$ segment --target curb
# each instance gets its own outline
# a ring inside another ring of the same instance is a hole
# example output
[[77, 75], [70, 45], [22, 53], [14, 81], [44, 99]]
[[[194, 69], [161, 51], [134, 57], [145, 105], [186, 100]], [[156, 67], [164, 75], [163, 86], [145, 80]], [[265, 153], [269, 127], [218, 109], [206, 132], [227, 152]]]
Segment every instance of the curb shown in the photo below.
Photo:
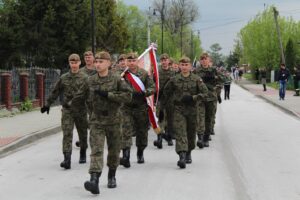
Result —
[[288, 114], [294, 116], [292, 117], [296, 117], [299, 121], [300, 120], [300, 116], [293, 111], [289, 109], [285, 108], [285, 107], [278, 104], [277, 104], [271, 100], [261, 95], [258, 95], [251, 92], [247, 87], [242, 84], [237, 84], [237, 85], [246, 90], [257, 97], [267, 102], [268, 103], [269, 103], [283, 111]]
[[35, 132], [29, 134], [22, 137], [11, 143], [0, 148], [0, 158], [4, 157], [8, 155], [18, 151], [19, 150], [23, 147], [36, 141], [48, 136], [53, 135], [61, 131], [61, 126], [59, 125], [60, 126], [55, 126]]

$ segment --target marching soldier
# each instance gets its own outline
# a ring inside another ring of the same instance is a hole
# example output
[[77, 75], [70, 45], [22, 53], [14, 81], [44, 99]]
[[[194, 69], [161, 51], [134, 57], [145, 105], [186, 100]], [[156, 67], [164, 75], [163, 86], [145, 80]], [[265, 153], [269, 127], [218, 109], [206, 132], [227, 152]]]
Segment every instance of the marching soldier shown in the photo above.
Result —
[[64, 161], [60, 165], [62, 168], [69, 169], [71, 168], [71, 164], [72, 144], [74, 123], [76, 127], [79, 135], [80, 145], [80, 156], [79, 163], [86, 163], [87, 136], [87, 129], [88, 125], [87, 121], [87, 117], [86, 100], [88, 96], [88, 76], [78, 70], [81, 62], [78, 54], [70, 54], [69, 59], [70, 71], [62, 75], [59, 79], [47, 100], [46, 105], [41, 108], [41, 113], [47, 112], [49, 115], [50, 106], [57, 98], [61, 94], [63, 94], [62, 113], [62, 120], [63, 142], [63, 147]]
[[164, 96], [163, 103], [164, 107], [170, 98], [174, 97], [174, 126], [176, 141], [176, 151], [179, 156], [179, 160], [176, 164], [181, 168], [185, 168], [187, 163], [192, 163], [191, 151], [195, 148], [196, 133], [197, 119], [197, 102], [205, 97], [207, 93], [207, 89], [201, 78], [191, 72], [192, 66], [189, 58], [185, 57], [182, 57], [179, 62], [181, 73], [170, 79], [165, 85], [163, 95]]
[[[132, 121], [130, 117], [129, 118], [126, 112], [126, 108], [125, 110], [123, 104], [120, 109], [121, 121], [121, 147], [123, 156], [120, 159], [120, 165], [122, 165], [126, 168], [128, 168], [131, 166], [130, 163], [130, 151], [132, 144], [132, 131], [133, 133], [132, 126]], [[126, 56], [125, 54], [121, 54], [118, 59], [118, 64], [115, 72], [118, 76], [122, 76], [125, 74], [123, 74], [126, 69]]]
[[[84, 54], [85, 66], [79, 69], [80, 72], [84, 73], [88, 76], [91, 76], [97, 73], [96, 72], [94, 65], [94, 56], [92, 51], [86, 51]], [[87, 109], [88, 107], [88, 117], [92, 116], [91, 115], [91, 111], [88, 105]], [[80, 147], [80, 145], [79, 141], [75, 141], [77, 142], [75, 143], [77, 147]]]
[[85, 189], [89, 191], [93, 194], [99, 194], [99, 178], [102, 172], [103, 166], [103, 155], [105, 138], [106, 138], [108, 150], [107, 165], [109, 167], [108, 178], [108, 188], [115, 188], [117, 185], [115, 176], [117, 168], [119, 164], [120, 140], [120, 120], [119, 110], [122, 102], [130, 102], [132, 91], [121, 77], [113, 74], [109, 69], [111, 62], [110, 54], [106, 52], [100, 52], [95, 55], [95, 64], [97, 72], [98, 73], [89, 78], [89, 97], [92, 103], [92, 110], [93, 110], [90, 122], [91, 132], [90, 131], [91, 159], [89, 172], [90, 174], [90, 181], [86, 181], [84, 185]]
[[[161, 108], [160, 104], [162, 100], [163, 96], [163, 89], [168, 80], [176, 74], [172, 71], [171, 71], [168, 54], [162, 54], [160, 57], [160, 64], [161, 64], [159, 68], [159, 100], [158, 105], [156, 111], [157, 116], [159, 119], [159, 125], [163, 133], [165, 129], [165, 134], [158, 134], [157, 137], [158, 137], [156, 141], [154, 141], [154, 145], [158, 147], [158, 148], [162, 148], [162, 136], [167, 141], [169, 146], [172, 146], [173, 144], [172, 138], [174, 137], [173, 130], [173, 115], [172, 102], [169, 102], [167, 106], [163, 109]], [[172, 99], [169, 100], [172, 101]]]
[[[147, 103], [145, 98], [154, 94], [155, 92], [155, 87], [154, 83], [152, 79], [145, 70], [138, 67], [137, 62], [138, 57], [136, 53], [129, 53], [126, 58], [126, 62], [128, 67], [128, 71], [140, 80], [140, 83], [144, 84], [145, 90], [143, 91], [137, 91], [133, 92], [132, 102], [128, 103], [125, 103], [123, 110], [127, 120], [131, 121], [130, 126], [124, 131], [131, 131], [131, 135], [136, 135], [137, 157], [137, 163], [141, 164], [144, 163], [144, 155], [143, 153], [148, 144], [148, 133], [149, 125], [148, 112], [148, 108]], [[128, 83], [132, 84], [130, 80], [126, 79]], [[127, 155], [126, 159], [129, 160], [130, 155]]]
[[[207, 148], [209, 145], [210, 135], [213, 134], [214, 130], [214, 123], [217, 106], [217, 93], [216, 89], [218, 84], [221, 84], [221, 79], [218, 74], [216, 68], [212, 67], [210, 63], [210, 59], [207, 53], [204, 53], [200, 58], [200, 66], [196, 68], [195, 73], [202, 78], [203, 82], [204, 82], [208, 89], [208, 94], [206, 98], [204, 99], [202, 107], [198, 107], [204, 111], [201, 113], [200, 111], [199, 116], [198, 115], [200, 121], [205, 121], [205, 129], [200, 128], [197, 130], [205, 130], [205, 132], [198, 132], [198, 138], [197, 145], [202, 149], [202, 145]], [[203, 115], [202, 113], [206, 113]], [[205, 119], [202, 118], [205, 117]]]

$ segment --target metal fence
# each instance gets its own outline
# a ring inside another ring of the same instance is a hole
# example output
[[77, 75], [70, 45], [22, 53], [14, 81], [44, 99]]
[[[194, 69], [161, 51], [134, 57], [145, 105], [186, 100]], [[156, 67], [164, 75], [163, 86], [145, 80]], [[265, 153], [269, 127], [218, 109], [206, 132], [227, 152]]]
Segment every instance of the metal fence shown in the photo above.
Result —
[[[29, 68], [12, 68], [14, 69], [8, 71], [6, 70], [0, 70], [0, 74], [5, 72], [11, 74], [11, 87], [12, 103], [15, 103], [20, 101], [20, 73], [28, 73], [28, 96], [30, 100], [36, 99], [37, 95], [37, 80], [36, 73], [43, 73], [45, 78], [44, 87], [45, 98], [47, 98], [49, 95], [56, 82], [59, 78], [61, 74], [61, 71], [57, 69], [40, 68], [36, 67], [33, 67]], [[2, 94], [3, 92], [4, 87], [3, 89], [4, 84], [0, 76], [1, 92]], [[1, 94], [0, 97], [0, 102], [2, 102], [1, 99]]]

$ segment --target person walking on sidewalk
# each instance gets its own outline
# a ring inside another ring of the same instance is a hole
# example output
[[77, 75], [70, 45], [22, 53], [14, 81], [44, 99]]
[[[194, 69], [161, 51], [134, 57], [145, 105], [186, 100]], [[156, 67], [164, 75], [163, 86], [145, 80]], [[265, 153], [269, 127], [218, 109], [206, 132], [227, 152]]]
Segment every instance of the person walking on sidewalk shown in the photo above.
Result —
[[63, 147], [64, 161], [60, 165], [62, 168], [69, 169], [71, 168], [71, 164], [72, 144], [74, 123], [76, 127], [78, 132], [80, 144], [80, 156], [79, 163], [86, 163], [87, 136], [87, 130], [88, 126], [86, 101], [88, 97], [88, 76], [82, 72], [79, 71], [79, 67], [81, 62], [78, 54], [71, 54], [68, 59], [70, 67], [70, 71], [62, 75], [56, 83], [50, 95], [47, 100], [47, 103], [41, 109], [41, 113], [47, 112], [49, 114], [50, 107], [53, 102], [62, 94], [63, 95], [62, 110], [62, 114], [61, 125], [63, 133]]
[[229, 101], [230, 97], [230, 90], [232, 79], [230, 73], [231, 72], [226, 71], [225, 74], [224, 90], [224, 97], [225, 101], [227, 98]]
[[263, 86], [263, 91], [267, 91], [266, 87], [266, 83], [267, 75], [266, 68], [262, 68], [260, 73], [261, 77], [261, 82]]
[[294, 76], [293, 74], [294, 82], [294, 86], [295, 92], [294, 96], [299, 96], [299, 89], [300, 73], [300, 66], [296, 67], [294, 67]]
[[285, 99], [286, 85], [288, 81], [290, 74], [289, 70], [286, 67], [284, 63], [282, 63], [278, 72], [278, 75], [277, 79], [279, 83], [279, 100], [283, 100]]

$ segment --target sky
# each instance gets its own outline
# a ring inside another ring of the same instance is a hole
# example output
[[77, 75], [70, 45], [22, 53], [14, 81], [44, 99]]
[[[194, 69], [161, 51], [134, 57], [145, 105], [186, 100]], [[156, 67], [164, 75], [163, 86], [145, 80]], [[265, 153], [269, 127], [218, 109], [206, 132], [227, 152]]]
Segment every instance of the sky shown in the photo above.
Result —
[[[234, 41], [237, 37], [238, 32], [259, 12], [263, 11], [268, 6], [275, 5], [281, 16], [290, 17], [300, 22], [300, 0], [193, 0], [198, 5], [200, 13], [199, 18], [191, 25], [196, 34], [199, 29], [203, 49], [208, 51], [210, 46], [215, 43], [219, 43], [222, 48], [221, 53], [228, 55], [234, 46]], [[123, 0], [125, 4], [138, 6], [142, 11], [148, 10], [152, 5], [153, 0]]]

